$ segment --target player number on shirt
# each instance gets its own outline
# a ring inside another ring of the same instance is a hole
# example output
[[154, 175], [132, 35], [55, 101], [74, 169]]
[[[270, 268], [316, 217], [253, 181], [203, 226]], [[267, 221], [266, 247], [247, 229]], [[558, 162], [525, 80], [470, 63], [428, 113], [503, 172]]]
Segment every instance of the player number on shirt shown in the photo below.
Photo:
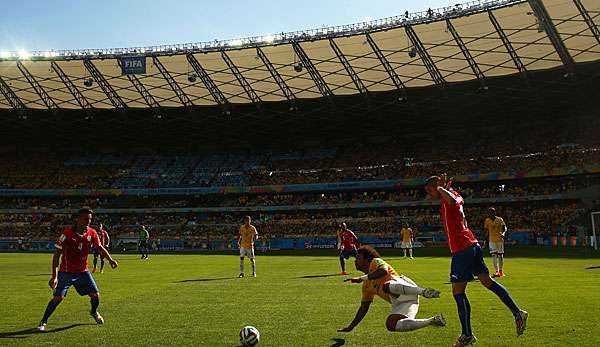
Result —
[[79, 243], [78, 248], [81, 252], [83, 245], [82, 243]]

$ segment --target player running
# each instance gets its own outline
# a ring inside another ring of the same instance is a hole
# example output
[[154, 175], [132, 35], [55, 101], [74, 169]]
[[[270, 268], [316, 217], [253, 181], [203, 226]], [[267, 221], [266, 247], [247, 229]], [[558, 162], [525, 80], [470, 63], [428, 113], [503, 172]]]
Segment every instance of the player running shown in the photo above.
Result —
[[[104, 228], [102, 223], [98, 223], [98, 231], [101, 245], [106, 249], [108, 249], [110, 244], [110, 238], [107, 232]], [[94, 255], [92, 273], [95, 273], [97, 268], [97, 263], [98, 257], [100, 257], [101, 265], [100, 269], [100, 273], [104, 273], [104, 264], [105, 266], [104, 258], [96, 248], [93, 248], [93, 257]]]
[[489, 243], [489, 248], [495, 270], [494, 277], [501, 277], [505, 276], [503, 269], [504, 241], [507, 227], [504, 221], [501, 217], [497, 216], [495, 208], [491, 207], [488, 211], [488, 218], [485, 219], [484, 223], [484, 227]]
[[[48, 319], [67, 294], [69, 288], [72, 284], [79, 295], [90, 295], [91, 309], [90, 314], [95, 320], [97, 324], [103, 324], [104, 320], [97, 310], [99, 303], [99, 292], [95, 282], [87, 267], [87, 260], [91, 247], [98, 249], [101, 255], [107, 259], [113, 269], [119, 265], [101, 244], [98, 235], [95, 230], [89, 227], [92, 217], [92, 213], [90, 209], [83, 208], [78, 211], [78, 216], [75, 225], [64, 229], [62, 234], [56, 243], [56, 248], [52, 260], [52, 274], [48, 285], [54, 290], [53, 297], [48, 304], [38, 327], [38, 331], [45, 331]], [[61, 258], [59, 271], [59, 258]]]
[[258, 239], [258, 234], [257, 230], [251, 223], [251, 216], [245, 216], [243, 220], [244, 224], [240, 227], [238, 243], [240, 252], [240, 273], [238, 277], [240, 278], [244, 277], [244, 257], [247, 256], [250, 260], [252, 264], [252, 276], [256, 278], [256, 266], [254, 252], [254, 244]]
[[431, 325], [436, 326], [445, 326], [446, 322], [441, 314], [425, 319], [415, 319], [419, 306], [419, 295], [429, 298], [439, 298], [440, 292], [431, 288], [419, 288], [409, 277], [398, 275], [396, 271], [382, 259], [377, 251], [372, 246], [364, 245], [357, 249], [355, 264], [356, 269], [362, 271], [365, 275], [344, 280], [353, 283], [362, 283], [362, 300], [361, 305], [352, 322], [346, 327], [338, 330], [338, 332], [350, 332], [360, 323], [367, 313], [375, 295], [380, 297], [392, 305], [392, 312], [387, 316], [386, 325], [388, 331], [404, 332], [423, 328]]
[[410, 259], [414, 259], [413, 256], [412, 244], [413, 236], [413, 231], [408, 224], [406, 222], [401, 230], [401, 234], [402, 238], [401, 247], [403, 249], [404, 257], [405, 259], [407, 256], [407, 248], [409, 252]]
[[453, 346], [460, 347], [472, 344], [477, 341], [472, 331], [470, 321], [471, 312], [470, 305], [465, 292], [468, 281], [473, 280], [473, 275], [477, 276], [482, 284], [497, 295], [500, 299], [512, 312], [515, 319], [517, 335], [522, 335], [526, 327], [528, 313], [520, 309], [504, 287], [490, 278], [488, 269], [483, 258], [482, 249], [468, 227], [463, 208], [464, 201], [459, 193], [450, 188], [451, 182], [447, 181], [446, 175], [432, 176], [426, 180], [425, 189], [430, 196], [434, 199], [440, 200], [442, 221], [448, 238], [449, 247], [452, 254], [451, 273], [450, 280], [452, 284], [453, 295], [457, 304], [458, 314], [462, 328], [462, 334]]
[[341, 269], [342, 270], [341, 275], [349, 275], [345, 270], [345, 259], [349, 259], [351, 256], [356, 258], [356, 251], [359, 246], [358, 240], [356, 236], [352, 231], [348, 229], [346, 223], [341, 223], [338, 230], [338, 238], [339, 258]]

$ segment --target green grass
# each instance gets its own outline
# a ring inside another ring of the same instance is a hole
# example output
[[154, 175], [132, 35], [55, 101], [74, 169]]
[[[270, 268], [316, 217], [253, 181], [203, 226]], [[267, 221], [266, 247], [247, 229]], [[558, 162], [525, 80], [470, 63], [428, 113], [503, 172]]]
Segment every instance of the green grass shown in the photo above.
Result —
[[[335, 330], [346, 326], [353, 318], [360, 303], [360, 286], [342, 282], [341, 276], [305, 277], [339, 273], [338, 257], [331, 255], [322, 252], [304, 256], [283, 255], [257, 256], [258, 277], [237, 279], [239, 259], [236, 255], [157, 255], [144, 262], [134, 255], [115, 255], [121, 267], [94, 276], [101, 291], [100, 311], [106, 320], [106, 325], [97, 326], [89, 316], [89, 298], [78, 296], [73, 289], [51, 318], [46, 333], [35, 333], [29, 329], [36, 326], [51, 295], [47, 282], [49, 278], [51, 255], [0, 253], [0, 346], [84, 345], [89, 346], [152, 346], [167, 345], [238, 346], [238, 330], [245, 325], [255, 325], [261, 333], [261, 346], [446, 346], [450, 346], [461, 331], [448, 281], [450, 256], [421, 257], [411, 261], [402, 259], [396, 254], [384, 250], [384, 258], [400, 272], [408, 276], [421, 286], [430, 286], [444, 291], [440, 299], [422, 299], [418, 317], [426, 317], [442, 311], [449, 324], [444, 328], [428, 328], [408, 333], [391, 333], [386, 330], [384, 324], [390, 305], [377, 298], [363, 322], [351, 333], [339, 333]], [[585, 269], [600, 265], [600, 259], [581, 256], [576, 259], [523, 256], [521, 250], [518, 257], [509, 257], [504, 265], [508, 276], [500, 279], [520, 305], [531, 313], [525, 336], [516, 338], [513, 318], [496, 296], [476, 282], [469, 284], [467, 292], [472, 306], [472, 325], [480, 346], [600, 346], [600, 269]]]

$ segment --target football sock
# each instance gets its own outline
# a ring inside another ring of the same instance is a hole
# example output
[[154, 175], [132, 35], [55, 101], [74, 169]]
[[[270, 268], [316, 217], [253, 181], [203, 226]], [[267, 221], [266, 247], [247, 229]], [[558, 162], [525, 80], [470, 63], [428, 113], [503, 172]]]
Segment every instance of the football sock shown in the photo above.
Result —
[[411, 247], [409, 250], [409, 254], [412, 259], [413, 256], [413, 251]]
[[501, 254], [499, 255], [498, 256], [498, 270], [501, 271], [503, 270], [503, 255]]
[[[104, 257], [101, 257], [101, 269], [103, 269], [105, 264]], [[94, 264], [94, 267], [96, 267], [96, 264]]]
[[404, 257], [408, 256], [407, 255], [406, 249], [403, 249]]
[[423, 319], [418, 319], [404, 318], [406, 319], [399, 320], [396, 324], [396, 329], [394, 330], [401, 332], [410, 331], [426, 327], [432, 324], [433, 318]]
[[251, 260], [252, 266], [252, 270], [254, 275], [256, 272], [256, 264], [254, 259]]
[[94, 256], [93, 263], [93, 268], [96, 268], [97, 266], [97, 256]]
[[510, 295], [506, 288], [502, 286], [502, 285], [495, 281], [493, 281], [493, 284], [487, 289], [489, 289], [497, 295], [506, 306], [510, 309], [513, 314], [514, 315], [518, 314], [519, 310], [518, 306]]
[[91, 304], [91, 314], [95, 314], [97, 313], [97, 309], [99, 305], [99, 297], [97, 296], [93, 297], [92, 296], [90, 302]]
[[345, 263], [344, 259], [340, 257], [340, 263], [342, 271], [343, 272], [345, 272]]
[[495, 254], [490, 255], [492, 256], [493, 264], [495, 271], [496, 272], [500, 271], [498, 269], [498, 264], [497, 255]]
[[47, 323], [48, 320], [51, 315], [54, 311], [58, 305], [58, 303], [56, 303], [52, 298], [48, 304], [44, 313], [42, 320], [43, 323]]
[[244, 260], [242, 257], [240, 260], [240, 273], [244, 273]]
[[390, 291], [392, 294], [401, 295], [420, 295], [423, 293], [424, 289], [416, 286], [410, 286], [398, 283], [390, 283], [389, 286]]
[[462, 331], [462, 335], [468, 336], [472, 336], [472, 331], [470, 322], [470, 318], [471, 310], [470, 305], [465, 293], [461, 293], [456, 295], [455, 293], [454, 298], [457, 304], [458, 311], [458, 315], [461, 323]]

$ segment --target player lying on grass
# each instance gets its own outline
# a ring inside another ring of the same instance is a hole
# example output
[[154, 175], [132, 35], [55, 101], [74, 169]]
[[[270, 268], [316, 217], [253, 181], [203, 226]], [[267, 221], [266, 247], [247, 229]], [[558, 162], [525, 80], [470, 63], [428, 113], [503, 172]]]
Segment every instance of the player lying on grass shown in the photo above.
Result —
[[[57, 242], [55, 251], [52, 260], [52, 274], [48, 285], [54, 290], [53, 297], [48, 304], [42, 319], [38, 327], [38, 331], [44, 331], [50, 316], [65, 297], [70, 286], [73, 285], [80, 296], [90, 295], [91, 309], [90, 314], [95, 320], [97, 324], [103, 324], [104, 320], [97, 310], [99, 303], [99, 292], [95, 282], [87, 267], [87, 261], [91, 246], [95, 247], [109, 262], [112, 268], [116, 268], [118, 264], [101, 244], [97, 233], [94, 229], [89, 227], [92, 219], [92, 210], [83, 208], [79, 210], [75, 225], [65, 228]], [[62, 254], [59, 271], [58, 269], [59, 259]]]
[[360, 323], [367, 313], [375, 295], [381, 297], [392, 305], [392, 310], [386, 321], [386, 326], [389, 331], [405, 332], [422, 328], [432, 325], [437, 326], [445, 326], [446, 322], [441, 314], [425, 319], [415, 319], [419, 306], [419, 295], [429, 298], [439, 298], [440, 292], [431, 288], [419, 288], [409, 277], [398, 275], [393, 268], [384, 261], [373, 247], [365, 245], [360, 247], [357, 251], [357, 256], [355, 262], [356, 269], [365, 273], [365, 275], [344, 280], [353, 283], [362, 283], [362, 300], [361, 305], [353, 321], [346, 327], [337, 331], [342, 332], [350, 332]]

